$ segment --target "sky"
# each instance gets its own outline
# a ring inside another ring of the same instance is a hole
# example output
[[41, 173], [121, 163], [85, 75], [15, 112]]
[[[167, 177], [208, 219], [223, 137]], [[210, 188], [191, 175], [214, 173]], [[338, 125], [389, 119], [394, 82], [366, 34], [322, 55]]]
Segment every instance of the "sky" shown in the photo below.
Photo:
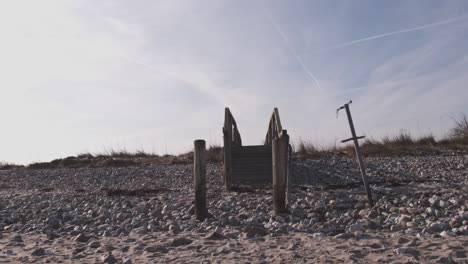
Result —
[[322, 146], [331, 146], [350, 136], [345, 112], [336, 117], [336, 109], [352, 99], [351, 110], [358, 135], [377, 138], [406, 131], [416, 136], [431, 134], [439, 138], [444, 136], [453, 122], [452, 118], [468, 111], [468, 2], [428, 0], [408, 1], [338, 0], [334, 1], [202, 0], [198, 1], [48, 0], [37, 1], [7, 0], [0, 2], [0, 161], [18, 163], [45, 161], [86, 152], [101, 153], [113, 150], [144, 151], [159, 154], [176, 154], [192, 150], [194, 139], [205, 139], [208, 145], [222, 145], [222, 131], [225, 107], [229, 107], [235, 118], [245, 145], [262, 144], [273, 108], [278, 106], [283, 127], [287, 129], [293, 143], [303, 140]]

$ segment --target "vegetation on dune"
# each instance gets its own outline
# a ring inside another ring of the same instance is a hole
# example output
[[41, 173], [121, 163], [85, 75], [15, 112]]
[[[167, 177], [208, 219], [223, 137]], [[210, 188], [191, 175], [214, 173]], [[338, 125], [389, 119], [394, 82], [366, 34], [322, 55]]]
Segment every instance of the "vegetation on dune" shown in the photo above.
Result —
[[[380, 139], [368, 138], [360, 142], [360, 146], [362, 153], [366, 156], [391, 156], [414, 155], [418, 155], [426, 153], [435, 153], [446, 150], [468, 151], [468, 123], [467, 116], [463, 114], [458, 118], [454, 118], [454, 124], [449, 130], [447, 136], [441, 140], [436, 140], [433, 135], [427, 135], [416, 138], [406, 131], [402, 130], [398, 135], [392, 137], [387, 136]], [[341, 147], [337, 146], [327, 147], [319, 147], [310, 142], [300, 141], [294, 147], [294, 156], [302, 158], [316, 158], [326, 156], [332, 154], [341, 154], [351, 156], [355, 156], [354, 146], [351, 142]]]
[[0, 162], [0, 170], [5, 170], [16, 169], [20, 169], [25, 167], [23, 165], [19, 165], [11, 163]]
[[[468, 151], [468, 119], [466, 115], [462, 114], [457, 118], [453, 118], [453, 125], [449, 130], [446, 137], [437, 141], [433, 135], [427, 135], [416, 138], [406, 131], [402, 131], [397, 135], [392, 137], [387, 136], [380, 139], [368, 138], [360, 142], [361, 152], [366, 156], [394, 156], [432, 154], [447, 150], [464, 151]], [[185, 164], [193, 162], [193, 151], [178, 155], [158, 155], [140, 150], [134, 152], [110, 150], [103, 153], [97, 154], [85, 153], [61, 159], [56, 159], [49, 162], [43, 162], [33, 163], [26, 166], [0, 162], [0, 170], [19, 169], [43, 169], [66, 168], [76, 168], [87, 167], [91, 168], [110, 167], [145, 166], [153, 164]], [[295, 144], [293, 144], [293, 157], [304, 158], [318, 158], [326, 156], [340, 154], [338, 155], [355, 156], [354, 145], [351, 143], [341, 146], [321, 147], [301, 139]], [[213, 145], [207, 149], [206, 158], [208, 162], [218, 163], [223, 161], [223, 146]]]
[[[87, 167], [91, 168], [110, 167], [147, 166], [153, 164], [185, 164], [193, 162], [193, 151], [178, 155], [159, 155], [152, 153], [147, 153], [141, 150], [132, 153], [125, 150], [115, 151], [117, 150], [111, 150], [104, 153], [97, 154], [85, 153], [76, 156], [72, 156], [62, 159], [57, 159], [50, 162], [45, 162], [33, 163], [27, 166], [28, 169], [41, 169], [64, 168], [74, 168]], [[222, 162], [222, 146], [210, 146], [207, 150], [207, 154], [206, 156], [207, 162]]]

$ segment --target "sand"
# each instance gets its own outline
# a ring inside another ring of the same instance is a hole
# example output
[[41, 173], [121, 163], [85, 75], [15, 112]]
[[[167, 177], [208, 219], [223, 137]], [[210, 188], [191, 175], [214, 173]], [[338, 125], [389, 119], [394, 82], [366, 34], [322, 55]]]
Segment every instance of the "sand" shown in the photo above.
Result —
[[[184, 232], [174, 235], [170, 235], [166, 233], [146, 235], [140, 235], [132, 234], [124, 238], [105, 237], [93, 238], [83, 243], [64, 238], [50, 240], [44, 235], [22, 235], [23, 242], [11, 243], [16, 233], [3, 233], [3, 237], [0, 241], [0, 263], [103, 263], [103, 257], [110, 252], [120, 264], [128, 256], [132, 263], [468, 263], [467, 253], [468, 243], [468, 236], [462, 236], [451, 238], [418, 238], [413, 236], [401, 235], [394, 236], [390, 233], [368, 234], [363, 238], [351, 238], [343, 239], [331, 237], [319, 237], [315, 238], [308, 234], [301, 233], [276, 237], [269, 236], [243, 239], [211, 238], [203, 234], [196, 234]], [[42, 247], [46, 253], [42, 256], [33, 256], [32, 251]], [[98, 245], [98, 248], [91, 248]]]

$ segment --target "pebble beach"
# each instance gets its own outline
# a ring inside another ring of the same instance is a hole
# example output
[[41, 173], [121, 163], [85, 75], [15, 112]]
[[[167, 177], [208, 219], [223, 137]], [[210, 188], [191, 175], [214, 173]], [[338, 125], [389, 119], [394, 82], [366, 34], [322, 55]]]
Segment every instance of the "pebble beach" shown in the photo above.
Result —
[[224, 191], [222, 163], [207, 164], [207, 205], [211, 217], [202, 222], [195, 220], [193, 202], [193, 164], [153, 165], [143, 167], [12, 170], [0, 170], [0, 263], [291, 263], [468, 263], [468, 155], [464, 153], [447, 152], [435, 155], [377, 158], [365, 158], [365, 164], [376, 206], [369, 208], [356, 160], [336, 155], [317, 159], [292, 159], [290, 166], [291, 187], [289, 214], [273, 217], [273, 191], [269, 185], [255, 186], [243, 185], [230, 192]]

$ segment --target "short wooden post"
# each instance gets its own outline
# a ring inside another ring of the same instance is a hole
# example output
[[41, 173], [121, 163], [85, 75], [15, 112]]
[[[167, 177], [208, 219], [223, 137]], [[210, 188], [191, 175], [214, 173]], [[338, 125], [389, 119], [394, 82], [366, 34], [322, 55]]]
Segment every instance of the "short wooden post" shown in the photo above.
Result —
[[195, 213], [196, 219], [200, 221], [204, 221], [207, 216], [206, 199], [206, 142], [203, 140], [194, 140], [194, 180], [195, 202]]
[[287, 144], [288, 145], [288, 149], [286, 162], [287, 172], [287, 178], [286, 197], [286, 207], [288, 211], [291, 207], [291, 199], [290, 195], [292, 187], [291, 180], [291, 174], [290, 176], [291, 169], [291, 165], [289, 161], [289, 157], [290, 157], [292, 152], [291, 147], [289, 144], [289, 138]]
[[232, 132], [232, 123], [231, 116], [230, 112], [228, 108], [225, 108], [225, 121], [223, 130], [224, 142], [224, 172], [225, 178], [224, 176], [225, 187], [227, 191], [230, 191], [232, 186], [232, 160], [231, 156], [232, 142], [233, 137]]
[[287, 212], [286, 207], [288, 175], [288, 158], [289, 136], [285, 133], [280, 136], [280, 138], [273, 139], [272, 148], [273, 174], [273, 185], [274, 207], [274, 213], [276, 216]]

